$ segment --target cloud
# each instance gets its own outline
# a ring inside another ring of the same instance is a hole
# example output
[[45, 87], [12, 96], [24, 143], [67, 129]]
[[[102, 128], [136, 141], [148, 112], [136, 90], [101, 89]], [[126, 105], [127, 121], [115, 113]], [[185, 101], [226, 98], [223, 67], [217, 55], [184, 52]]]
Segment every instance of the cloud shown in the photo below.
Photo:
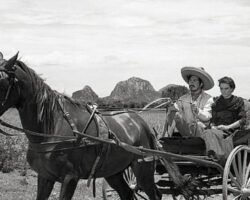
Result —
[[245, 74], [238, 72], [236, 67], [247, 67], [250, 62], [249, 54], [250, 38], [250, 2], [243, 0], [212, 0], [208, 1], [192, 0], [104, 0], [60, 0], [45, 0], [41, 1], [27, 0], [10, 0], [2, 2], [0, 9], [0, 44], [5, 56], [10, 58], [18, 49], [23, 60], [45, 76], [49, 84], [67, 91], [77, 90], [85, 85], [93, 85], [99, 94], [109, 93], [116, 82], [127, 79], [132, 76], [139, 76], [150, 81], [157, 90], [169, 83], [184, 84], [180, 75], [180, 68], [187, 65], [204, 66], [217, 79], [225, 73], [235, 74], [240, 81], [246, 79]]

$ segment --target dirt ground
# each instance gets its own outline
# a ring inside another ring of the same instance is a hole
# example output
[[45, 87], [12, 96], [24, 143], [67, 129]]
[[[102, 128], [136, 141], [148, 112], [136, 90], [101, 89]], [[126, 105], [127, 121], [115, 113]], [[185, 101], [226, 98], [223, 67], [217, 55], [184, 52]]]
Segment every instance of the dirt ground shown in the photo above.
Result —
[[[36, 199], [36, 195], [37, 187], [36, 189], [37, 179], [36, 175], [33, 171], [29, 170], [26, 176], [21, 176], [19, 172], [4, 173], [0, 172], [0, 200], [34, 200]], [[84, 181], [80, 181], [74, 195], [73, 200], [93, 200], [91, 199], [99, 200], [103, 199], [102, 196], [101, 190], [102, 180], [100, 179], [101, 180], [97, 180], [97, 188], [96, 192], [97, 192], [96, 198], [93, 197], [92, 188], [92, 184], [90, 188], [87, 188], [85, 179]], [[54, 188], [49, 199], [50, 200], [55, 200], [59, 199], [59, 191], [60, 184], [56, 183]]]
[[[21, 176], [19, 172], [15, 171], [10, 173], [4, 173], [0, 172], [0, 199], [3, 200], [36, 200], [36, 190], [37, 192], [36, 183], [36, 173], [30, 170], [28, 170], [27, 176]], [[102, 194], [102, 181], [100, 178], [96, 183], [96, 198], [93, 197], [92, 188], [92, 184], [90, 188], [87, 188], [86, 181], [84, 180], [80, 181], [78, 185], [77, 189], [74, 195], [73, 200], [99, 200], [103, 199]], [[56, 184], [50, 196], [49, 200], [59, 200], [59, 190], [60, 184]], [[221, 195], [217, 195], [212, 197], [207, 198], [207, 200], [220, 200], [222, 199]], [[171, 200], [172, 198], [166, 195], [163, 195], [163, 200]]]

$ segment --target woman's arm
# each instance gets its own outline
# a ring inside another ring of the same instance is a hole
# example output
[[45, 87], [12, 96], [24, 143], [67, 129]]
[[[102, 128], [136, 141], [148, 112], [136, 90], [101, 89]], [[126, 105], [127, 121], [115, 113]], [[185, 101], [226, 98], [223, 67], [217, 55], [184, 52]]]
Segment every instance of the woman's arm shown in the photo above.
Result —
[[217, 126], [217, 129], [224, 130], [235, 129], [241, 126], [241, 120], [239, 120], [229, 125], [221, 125]]

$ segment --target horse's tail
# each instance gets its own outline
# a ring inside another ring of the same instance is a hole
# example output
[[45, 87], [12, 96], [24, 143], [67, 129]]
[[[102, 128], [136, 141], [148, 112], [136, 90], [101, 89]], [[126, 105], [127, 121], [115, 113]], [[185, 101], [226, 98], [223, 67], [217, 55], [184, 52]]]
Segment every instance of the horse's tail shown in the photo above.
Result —
[[[192, 190], [196, 187], [197, 183], [193, 180], [189, 178], [191, 177], [184, 176], [181, 174], [178, 165], [175, 163], [174, 163], [171, 157], [167, 158], [160, 158], [160, 161], [161, 163], [165, 168], [172, 179], [172, 180], [176, 186], [185, 197], [187, 200], [192, 194]], [[157, 150], [164, 151], [164, 150], [158, 139], [157, 139], [155, 134], [154, 134], [150, 131], [149, 135], [150, 139], [150, 147]]]
[[159, 146], [158, 142], [159, 143], [156, 137], [156, 135], [151, 132], [153, 131], [148, 131], [149, 143], [150, 148], [156, 150], [158, 149], [158, 144]]

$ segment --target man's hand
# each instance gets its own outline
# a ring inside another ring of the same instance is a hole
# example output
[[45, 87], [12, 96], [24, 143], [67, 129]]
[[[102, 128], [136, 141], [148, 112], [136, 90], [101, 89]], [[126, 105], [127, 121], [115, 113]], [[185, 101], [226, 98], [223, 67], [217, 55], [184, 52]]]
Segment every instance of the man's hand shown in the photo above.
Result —
[[177, 112], [178, 111], [176, 107], [175, 108], [174, 104], [172, 104], [167, 108], [167, 112]]
[[194, 114], [198, 114], [199, 110], [199, 109], [195, 103], [191, 103], [191, 109]]

